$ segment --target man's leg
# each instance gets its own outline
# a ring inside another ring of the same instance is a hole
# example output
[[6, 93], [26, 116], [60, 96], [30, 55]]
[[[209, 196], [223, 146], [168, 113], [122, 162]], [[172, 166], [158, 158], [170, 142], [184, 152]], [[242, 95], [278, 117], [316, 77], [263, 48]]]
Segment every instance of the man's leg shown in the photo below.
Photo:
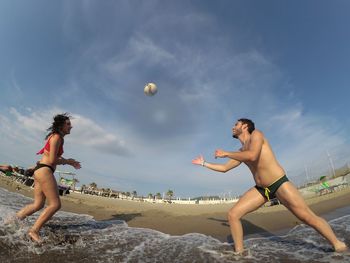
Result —
[[303, 222], [308, 225], [312, 227], [316, 230], [332, 244], [336, 252], [340, 252], [348, 249], [345, 243], [338, 240], [330, 226], [324, 219], [316, 215], [307, 205], [305, 201], [295, 186], [291, 182], [283, 183], [277, 191], [276, 194], [281, 203], [287, 207], [293, 214]]
[[231, 233], [234, 241], [235, 251], [238, 252], [242, 252], [244, 248], [243, 241], [243, 230], [242, 225], [240, 220], [244, 215], [257, 209], [263, 205], [267, 201], [258, 191], [254, 186], [244, 194], [234, 206], [235, 207], [231, 208], [228, 214], [228, 219], [230, 226]]

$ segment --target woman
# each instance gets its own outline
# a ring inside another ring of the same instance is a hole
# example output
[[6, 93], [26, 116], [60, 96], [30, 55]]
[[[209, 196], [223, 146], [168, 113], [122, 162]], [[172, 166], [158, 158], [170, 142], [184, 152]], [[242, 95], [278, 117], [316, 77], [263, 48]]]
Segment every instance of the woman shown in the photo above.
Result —
[[54, 176], [56, 165], [70, 165], [77, 169], [81, 168], [80, 162], [73, 159], [66, 159], [62, 157], [63, 152], [64, 136], [71, 133], [69, 132], [72, 128], [68, 113], [64, 113], [55, 116], [51, 127], [47, 128], [48, 133], [46, 137], [47, 141], [45, 145], [37, 154], [42, 154], [42, 157], [34, 169], [34, 202], [25, 207], [17, 213], [17, 217], [21, 220], [34, 213], [44, 207], [46, 198], [48, 200], [48, 204], [29, 231], [28, 234], [31, 239], [36, 242], [41, 242], [39, 232], [43, 225], [61, 208], [61, 204], [58, 191], [57, 183]]

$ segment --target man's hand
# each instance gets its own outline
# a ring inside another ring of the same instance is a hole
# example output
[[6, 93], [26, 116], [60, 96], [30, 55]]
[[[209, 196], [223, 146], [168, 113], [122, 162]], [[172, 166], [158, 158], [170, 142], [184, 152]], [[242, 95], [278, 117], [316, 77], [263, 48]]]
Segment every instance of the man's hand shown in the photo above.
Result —
[[227, 157], [227, 152], [225, 152], [225, 151], [221, 149], [217, 149], [214, 154], [215, 158], [223, 158]]
[[202, 155], [201, 155], [196, 158], [192, 160], [192, 164], [201, 165], [203, 166], [205, 160], [204, 159]]

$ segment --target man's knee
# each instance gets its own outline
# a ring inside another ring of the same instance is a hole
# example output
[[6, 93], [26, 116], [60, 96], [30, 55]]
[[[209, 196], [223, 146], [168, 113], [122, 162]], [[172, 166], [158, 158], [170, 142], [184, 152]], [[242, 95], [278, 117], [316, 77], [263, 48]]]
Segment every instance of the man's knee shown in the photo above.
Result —
[[304, 214], [300, 215], [299, 219], [304, 223], [310, 226], [312, 226], [316, 225], [319, 219], [319, 217], [311, 213], [302, 213]]
[[229, 222], [233, 221], [237, 221], [240, 220], [241, 216], [242, 217], [234, 207], [230, 209], [228, 213], [228, 218]]

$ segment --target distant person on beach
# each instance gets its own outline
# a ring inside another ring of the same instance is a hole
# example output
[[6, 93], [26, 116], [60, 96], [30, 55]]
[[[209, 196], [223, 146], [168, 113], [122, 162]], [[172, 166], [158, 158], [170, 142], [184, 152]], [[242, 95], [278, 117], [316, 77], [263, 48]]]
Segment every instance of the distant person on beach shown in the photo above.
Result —
[[66, 159], [62, 157], [63, 152], [64, 136], [70, 133], [72, 126], [70, 121], [70, 117], [67, 113], [55, 115], [52, 125], [46, 130], [49, 132], [46, 137], [47, 141], [45, 145], [37, 154], [42, 154], [42, 157], [34, 169], [34, 202], [26, 206], [16, 214], [19, 219], [23, 219], [31, 215], [44, 207], [46, 198], [48, 200], [48, 204], [29, 231], [28, 232], [29, 237], [36, 242], [41, 242], [39, 232], [43, 225], [61, 208], [61, 204], [58, 191], [57, 183], [54, 176], [54, 172], [57, 165], [70, 165], [77, 169], [81, 168], [80, 162], [73, 159]]
[[201, 155], [193, 160], [192, 164], [201, 165], [212, 170], [220, 172], [226, 172], [238, 166], [243, 162], [247, 165], [253, 175], [256, 185], [247, 191], [230, 210], [228, 214], [228, 219], [234, 243], [234, 248], [237, 253], [242, 253], [244, 249], [243, 240], [243, 229], [240, 219], [248, 213], [256, 210], [271, 199], [277, 197], [281, 203], [285, 206], [298, 218], [303, 222], [316, 230], [331, 243], [335, 251], [340, 252], [348, 250], [348, 248], [344, 242], [338, 240], [330, 226], [325, 220], [313, 213], [307, 205], [298, 190], [287, 178], [283, 169], [276, 159], [269, 143], [262, 132], [255, 129], [254, 123], [248, 119], [239, 119], [232, 129], [233, 137], [237, 139], [241, 142], [242, 146], [237, 152], [228, 152], [218, 148], [215, 152], [215, 158], [230, 158], [225, 164], [210, 163], [205, 161]]
[[0, 167], [0, 171], [6, 174], [10, 174], [11, 176], [12, 172], [17, 172], [19, 171], [18, 167], [14, 166], [13, 168], [11, 165], [4, 164], [1, 164]]
[[10, 165], [5, 164], [1, 164], [0, 167], [0, 171], [5, 173], [8, 172], [12, 172], [13, 170], [12, 166]]

